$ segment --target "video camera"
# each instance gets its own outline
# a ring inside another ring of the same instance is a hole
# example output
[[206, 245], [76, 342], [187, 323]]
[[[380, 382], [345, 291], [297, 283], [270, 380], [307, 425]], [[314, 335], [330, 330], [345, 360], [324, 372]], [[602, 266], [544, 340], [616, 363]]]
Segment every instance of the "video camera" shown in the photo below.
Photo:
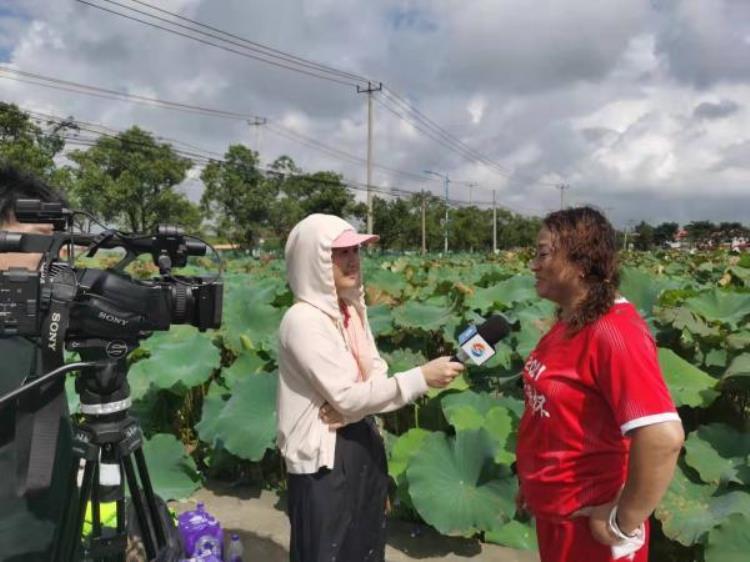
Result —
[[[16, 219], [23, 223], [51, 223], [56, 231], [51, 235], [0, 232], [0, 252], [42, 253], [43, 257], [39, 272], [17, 269], [0, 272], [0, 335], [43, 336], [49, 345], [56, 345], [57, 340], [93, 337], [102, 338], [141, 339], [154, 330], [168, 330], [171, 324], [190, 324], [202, 331], [221, 326], [223, 286], [219, 280], [206, 277], [179, 277], [170, 275], [172, 267], [184, 267], [188, 256], [206, 255], [206, 244], [186, 239], [181, 229], [161, 225], [153, 235], [134, 235], [108, 230], [96, 235], [66, 233], [72, 213], [57, 203], [43, 203], [37, 200], [19, 200], [16, 207]], [[87, 246], [86, 256], [92, 257], [101, 249], [123, 248], [126, 256], [109, 270], [73, 267], [74, 246]], [[133, 279], [123, 271], [138, 255], [149, 253], [162, 274], [161, 278], [143, 281]], [[60, 334], [60, 318], [55, 318], [55, 302], [70, 307], [70, 321], [65, 334]], [[61, 251], [67, 245], [69, 249], [67, 262], [60, 258]]]
[[[208, 245], [173, 226], [160, 226], [153, 234], [133, 234], [105, 228], [97, 234], [73, 233], [74, 216], [88, 213], [66, 209], [62, 204], [22, 198], [16, 202], [15, 215], [17, 222], [52, 224], [53, 234], [0, 232], [0, 253], [41, 254], [38, 271], [15, 268], [0, 272], [0, 335], [33, 337], [41, 350], [43, 374], [0, 399], [0, 406], [35, 388], [43, 388], [66, 372], [79, 371], [74, 388], [80, 397], [81, 422], [74, 424], [73, 457], [85, 462], [81, 487], [75, 485], [79, 463], [74, 461], [69, 478], [62, 525], [56, 532], [53, 561], [77, 560], [87, 503], [91, 500], [94, 531], [85, 549], [97, 559], [101, 553], [124, 553], [126, 542], [124, 528], [124, 489], [121, 477], [116, 486], [102, 486], [97, 475], [105, 464], [123, 469], [149, 561], [159, 553], [176, 554], [180, 546], [169, 538], [169, 522], [161, 520], [142, 449], [142, 431], [128, 411], [132, 404], [127, 379], [127, 355], [154, 331], [167, 330], [174, 324], [189, 324], [203, 331], [221, 326], [223, 298], [221, 267], [215, 276], [173, 276], [172, 269], [187, 266], [188, 256], [205, 256]], [[85, 247], [85, 256], [94, 257], [100, 250], [119, 249], [126, 253], [111, 269], [75, 267], [75, 252], [77, 247]], [[118, 504], [118, 523], [115, 538], [101, 534], [99, 503], [105, 496]], [[124, 269], [143, 254], [149, 254], [161, 275], [145, 280], [134, 279]], [[48, 484], [51, 471], [46, 451], [37, 454], [32, 450], [28, 458], [43, 459], [34, 465], [35, 474], [44, 472], [43, 484]], [[63, 348], [79, 353], [82, 362], [63, 364]], [[47, 442], [36, 439], [31, 446]]]

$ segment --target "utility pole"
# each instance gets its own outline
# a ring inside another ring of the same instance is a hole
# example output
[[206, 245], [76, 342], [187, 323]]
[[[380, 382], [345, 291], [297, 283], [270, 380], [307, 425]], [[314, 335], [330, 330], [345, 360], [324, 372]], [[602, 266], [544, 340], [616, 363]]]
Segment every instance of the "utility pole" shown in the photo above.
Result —
[[434, 175], [443, 179], [444, 181], [445, 208], [444, 229], [444, 253], [447, 254], [448, 252], [448, 231], [449, 209], [449, 186], [450, 180], [448, 175], [443, 174], [428, 170], [425, 170], [425, 173], [429, 174]]
[[628, 235], [629, 229], [633, 228], [636, 222], [632, 219], [630, 219], [627, 224], [624, 230], [624, 236], [623, 251], [627, 251], [628, 249]]
[[424, 190], [422, 190], [421, 207], [421, 216], [422, 238], [422, 256], [426, 255], [426, 195]]
[[570, 185], [568, 184], [559, 184], [555, 186], [555, 188], [560, 190], [560, 210], [564, 210], [564, 191], [570, 189]]
[[469, 206], [471, 206], [473, 202], [473, 188], [478, 186], [480, 185], [475, 182], [468, 182], [467, 185], [469, 189]]
[[497, 218], [496, 195], [496, 189], [493, 189], [493, 249], [493, 255], [497, 253]]
[[261, 147], [262, 131], [261, 126], [266, 125], [268, 122], [267, 118], [255, 117], [252, 121], [250, 120], [247, 121], [248, 125], [252, 127], [256, 127], [256, 151], [258, 155], [258, 165], [261, 161]]
[[368, 120], [367, 143], [366, 186], [367, 184], [367, 206], [368, 210], [367, 217], [367, 232], [372, 234], [374, 227], [373, 200], [372, 181], [372, 157], [373, 115], [372, 96], [373, 92], [382, 91], [382, 83], [378, 83], [377, 88], [372, 82], [368, 81], [368, 85], [365, 89], [357, 86], [357, 93], [367, 93], [368, 105]]

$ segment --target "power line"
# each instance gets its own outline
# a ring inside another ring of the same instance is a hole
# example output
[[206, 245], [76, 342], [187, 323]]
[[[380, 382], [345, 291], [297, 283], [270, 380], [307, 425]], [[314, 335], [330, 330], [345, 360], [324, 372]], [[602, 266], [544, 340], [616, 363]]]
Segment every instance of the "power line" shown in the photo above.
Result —
[[11, 68], [5, 65], [0, 64], [0, 78], [25, 82], [49, 88], [98, 97], [136, 103], [190, 113], [233, 120], [245, 120], [254, 118], [257, 116], [235, 112], [198, 106], [133, 94], [126, 93], [95, 86], [69, 81]]
[[[75, 0], [78, 2], [121, 17], [207, 45], [211, 46], [268, 64], [317, 78], [349, 86], [357, 86], [356, 82], [350, 80], [346, 81], [326, 74], [304, 69], [302, 64], [294, 63], [298, 66], [272, 60], [276, 58], [284, 60], [279, 57], [263, 58], [265, 57], [248, 51], [254, 51], [249, 47], [241, 45], [239, 46], [247, 51], [240, 50], [204, 39], [130, 15], [84, 0]], [[191, 28], [125, 5], [113, 0], [100, 0], [124, 9], [141, 14], [154, 19], [210, 37], [223, 41], [231, 45], [237, 45], [237, 43], [197, 29]]]
[[[122, 134], [120, 130], [99, 124], [63, 118], [49, 114], [27, 111], [30, 115], [37, 115], [39, 119], [45, 119], [52, 123], [61, 124], [69, 123], [75, 125], [82, 130], [93, 133], [96, 137], [90, 138], [68, 135], [61, 136], [67, 143], [83, 146], [95, 146], [100, 137], [109, 138], [125, 144], [144, 147], [151, 146], [133, 139], [123, 139], [111, 133]], [[313, 177], [308, 174], [293, 174], [281, 173], [271, 168], [256, 168], [270, 175], [281, 175], [292, 178], [318, 182], [327, 185], [341, 185], [359, 191], [367, 191], [366, 185], [350, 180], [336, 182]], [[198, 152], [191, 152], [172, 148], [174, 152], [196, 164], [203, 165], [213, 162], [227, 164], [223, 157], [216, 158], [211, 155], [219, 154], [198, 148]], [[374, 187], [376, 191], [382, 194], [391, 196], [412, 195], [420, 192], [399, 187]], [[179, 143], [183, 142], [176, 139], [170, 139]], [[456, 200], [454, 203], [459, 204]]]
[[[160, 8], [142, 0], [126, 0], [132, 3], [145, 7], [151, 10], [190, 24], [186, 25], [171, 20], [136, 8], [115, 0], [93, 0], [99, 2], [104, 2], [172, 26], [241, 48], [252, 53], [244, 52], [157, 24], [113, 10], [86, 0], [76, 0], [81, 3], [158, 29], [286, 69], [346, 85], [360, 87], [356, 82], [368, 83], [372, 81], [361, 75], [345, 71], [276, 49], [246, 38]], [[389, 111], [444, 147], [457, 153], [467, 160], [481, 164], [499, 175], [510, 178], [514, 174], [509, 169], [476, 150], [441, 127], [411, 103], [390, 88], [384, 88], [383, 102], [390, 107]], [[552, 185], [545, 182], [534, 181], [541, 185]]]
[[385, 88], [386, 102], [392, 104], [401, 109], [405, 113], [399, 114], [401, 118], [413, 124], [415, 121], [420, 123], [455, 148], [475, 161], [484, 165], [503, 176], [509, 177], [511, 173], [508, 169], [490, 159], [483, 154], [469, 146], [437, 124], [409, 102], [389, 88]]
[[[104, 88], [23, 71], [0, 65], [0, 78], [23, 82], [52, 89], [118, 101], [122, 101], [199, 115], [234, 120], [266, 122], [270, 131], [289, 140], [323, 152], [335, 158], [355, 164], [365, 164], [363, 158], [325, 144], [272, 121], [267, 118], [221, 109], [204, 107], [137, 95]], [[411, 179], [424, 180], [421, 175], [380, 164], [374, 163], [374, 167]]]
[[262, 52], [266, 52], [273, 55], [278, 55], [283, 59], [344, 77], [367, 83], [367, 78], [347, 71], [343, 71], [339, 69], [307, 59], [279, 50], [217, 28], [163, 9], [148, 3], [141, 0], [130, 0], [130, 2], [149, 7], [154, 10], [171, 16], [178, 19], [241, 41], [258, 49]]

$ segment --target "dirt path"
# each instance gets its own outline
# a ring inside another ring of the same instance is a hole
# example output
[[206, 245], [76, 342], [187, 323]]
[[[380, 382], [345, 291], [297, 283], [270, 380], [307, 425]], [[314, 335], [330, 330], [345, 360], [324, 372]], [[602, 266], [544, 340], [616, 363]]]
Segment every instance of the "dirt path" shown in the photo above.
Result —
[[[172, 504], [178, 513], [192, 509], [198, 501], [204, 502], [206, 509], [220, 520], [227, 535], [235, 532], [240, 535], [245, 551], [245, 562], [288, 562], [289, 525], [283, 506], [275, 492], [212, 485], [198, 491], [189, 501]], [[446, 537], [438, 534], [430, 528], [394, 520], [389, 523], [389, 539], [386, 554], [386, 562], [407, 562], [417, 560], [424, 562], [440, 561], [445, 562], [539, 562], [536, 553], [514, 550], [469, 539]], [[418, 536], [411, 536], [416, 529]]]

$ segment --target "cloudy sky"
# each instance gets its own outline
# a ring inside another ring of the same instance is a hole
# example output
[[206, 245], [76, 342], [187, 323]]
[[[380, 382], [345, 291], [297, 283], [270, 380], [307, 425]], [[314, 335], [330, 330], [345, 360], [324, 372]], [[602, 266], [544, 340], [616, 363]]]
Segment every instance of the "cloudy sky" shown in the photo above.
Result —
[[[737, 220], [750, 224], [750, 3], [746, 0], [628, 0], [614, 2], [575, 0], [150, 0], [146, 2], [214, 28], [201, 42], [97, 9], [78, 0], [1, 0], [0, 9], [0, 98], [31, 110], [122, 129], [136, 124], [163, 138], [176, 139], [205, 151], [223, 153], [230, 143], [244, 143], [259, 150], [264, 165], [287, 153], [305, 170], [334, 169], [350, 181], [364, 183], [367, 130], [367, 94], [356, 93], [364, 78], [383, 83], [384, 90], [374, 94], [374, 185], [443, 193], [440, 179], [423, 174], [428, 169], [451, 176], [451, 199], [489, 203], [495, 188], [498, 202], [525, 214], [541, 214], [560, 206], [559, 184], [566, 184], [565, 204], [592, 203], [604, 209], [619, 227], [635, 221]], [[251, 126], [242, 118], [227, 119], [88, 96], [20, 81], [14, 70], [123, 92], [268, 119], [267, 125]], [[195, 25], [149, 9], [141, 0], [85, 0], [93, 4], [197, 37], [197, 33], [145, 15], [150, 14], [187, 26]], [[331, 81], [308, 75], [322, 72], [290, 58], [275, 62], [297, 67], [294, 71], [254, 60], [242, 38], [338, 70]], [[195, 199], [201, 184], [194, 180], [183, 187]], [[300, 134], [337, 152], [291, 138]]]

